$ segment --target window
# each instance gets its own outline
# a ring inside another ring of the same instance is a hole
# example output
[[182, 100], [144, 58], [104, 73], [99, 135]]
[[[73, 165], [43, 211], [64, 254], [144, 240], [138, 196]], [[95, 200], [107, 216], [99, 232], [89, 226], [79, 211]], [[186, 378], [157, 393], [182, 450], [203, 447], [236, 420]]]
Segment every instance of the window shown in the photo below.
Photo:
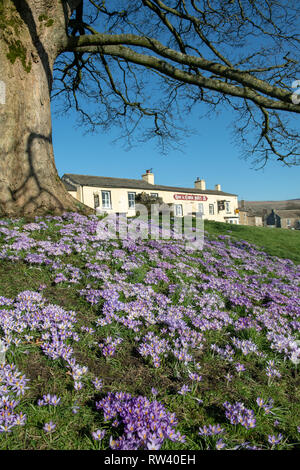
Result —
[[217, 200], [217, 204], [218, 212], [226, 210], [225, 209], [225, 201], [219, 200], [218, 202]]
[[134, 192], [128, 192], [128, 208], [130, 209], [134, 209], [135, 207], [135, 197], [136, 193]]
[[99, 207], [100, 203], [99, 202], [99, 194], [94, 194], [94, 208], [97, 209], [95, 208]]
[[229, 202], [225, 202], [226, 212], [226, 213], [230, 213], [230, 203]]
[[202, 214], [204, 214], [204, 208], [203, 203], [198, 203], [198, 212]]
[[111, 192], [109, 191], [102, 191], [102, 208], [105, 209], [111, 209]]
[[182, 206], [181, 204], [176, 204], [175, 207], [175, 216], [179, 217], [183, 215], [183, 211]]
[[210, 215], [214, 215], [214, 205], [213, 204], [209, 204], [209, 213]]
[[291, 219], [287, 219], [287, 226], [291, 226]]
[[150, 196], [154, 198], [158, 198], [158, 193], [150, 193]]

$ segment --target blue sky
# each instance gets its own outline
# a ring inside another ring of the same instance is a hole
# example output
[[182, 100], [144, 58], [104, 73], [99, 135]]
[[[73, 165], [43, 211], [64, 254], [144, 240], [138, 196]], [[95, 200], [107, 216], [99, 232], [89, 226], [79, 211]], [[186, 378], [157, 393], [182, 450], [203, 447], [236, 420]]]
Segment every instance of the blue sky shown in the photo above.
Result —
[[300, 167], [287, 168], [278, 162], [271, 162], [262, 170], [253, 170], [251, 162], [241, 159], [241, 151], [233, 141], [230, 125], [234, 117], [228, 110], [213, 119], [198, 119], [196, 110], [190, 118], [191, 126], [199, 130], [197, 134], [184, 138], [182, 152], [171, 150], [167, 156], [161, 155], [155, 146], [154, 142], [146, 142], [126, 151], [124, 142], [112, 143], [116, 135], [116, 131], [104, 132], [100, 130], [97, 134], [85, 134], [85, 129], [76, 127], [76, 117], [74, 112], [61, 116], [53, 116], [53, 139], [56, 164], [60, 177], [65, 173], [73, 173], [139, 179], [146, 169], [152, 168], [155, 175], [155, 183], [174, 186], [192, 187], [197, 176], [206, 180], [207, 189], [214, 189], [214, 184], [221, 184], [221, 189], [238, 195], [239, 199], [254, 200], [275, 200], [300, 198]]

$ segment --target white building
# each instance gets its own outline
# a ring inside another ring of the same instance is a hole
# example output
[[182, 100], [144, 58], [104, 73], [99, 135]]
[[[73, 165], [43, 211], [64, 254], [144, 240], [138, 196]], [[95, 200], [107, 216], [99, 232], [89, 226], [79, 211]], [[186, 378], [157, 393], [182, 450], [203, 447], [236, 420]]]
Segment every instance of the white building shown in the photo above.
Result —
[[136, 195], [143, 192], [152, 196], [162, 198], [163, 202], [172, 205], [175, 216], [183, 216], [200, 211], [205, 219], [231, 223], [239, 224], [238, 205], [238, 200], [237, 195], [221, 191], [221, 187], [218, 183], [213, 190], [206, 188], [206, 184], [204, 180], [197, 178], [194, 184], [194, 188], [174, 187], [154, 184], [154, 175], [150, 170], [146, 170], [141, 179], [128, 179], [108, 177], [71, 174], [63, 174], [62, 180], [66, 188], [70, 194], [81, 202], [92, 208], [98, 208], [102, 211], [108, 213], [125, 213], [129, 217], [135, 215], [135, 201]]

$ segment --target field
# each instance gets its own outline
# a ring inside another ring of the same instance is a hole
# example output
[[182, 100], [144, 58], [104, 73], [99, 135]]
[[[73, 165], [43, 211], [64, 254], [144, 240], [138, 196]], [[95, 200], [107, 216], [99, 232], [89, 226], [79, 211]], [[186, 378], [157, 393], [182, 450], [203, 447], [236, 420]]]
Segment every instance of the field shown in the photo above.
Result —
[[300, 449], [300, 320], [300, 254], [300, 232], [232, 226], [210, 222], [205, 224], [205, 243], [202, 251], [187, 250], [182, 240], [99, 240], [95, 232], [98, 220], [95, 216], [85, 217], [74, 213], [59, 217], [45, 217], [29, 222], [22, 219], [0, 220], [0, 335], [3, 350], [0, 368], [0, 449], [101, 449], [223, 450], [236, 449]]

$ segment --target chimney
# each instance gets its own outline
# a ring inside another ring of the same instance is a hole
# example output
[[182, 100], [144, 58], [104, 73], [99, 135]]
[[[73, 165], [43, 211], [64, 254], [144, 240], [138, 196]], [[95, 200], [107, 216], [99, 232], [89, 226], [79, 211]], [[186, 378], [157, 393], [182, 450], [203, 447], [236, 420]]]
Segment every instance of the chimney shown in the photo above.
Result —
[[146, 169], [146, 173], [142, 175], [143, 180], [152, 185], [154, 185], [154, 174], [152, 173], [152, 169], [148, 169], [147, 171]]
[[198, 177], [197, 178], [197, 179], [194, 184], [195, 185], [195, 189], [201, 190], [205, 190], [206, 189], [206, 185], [205, 180], [203, 180]]
[[221, 185], [220, 184], [216, 184], [215, 186], [215, 190], [217, 191], [221, 191]]

